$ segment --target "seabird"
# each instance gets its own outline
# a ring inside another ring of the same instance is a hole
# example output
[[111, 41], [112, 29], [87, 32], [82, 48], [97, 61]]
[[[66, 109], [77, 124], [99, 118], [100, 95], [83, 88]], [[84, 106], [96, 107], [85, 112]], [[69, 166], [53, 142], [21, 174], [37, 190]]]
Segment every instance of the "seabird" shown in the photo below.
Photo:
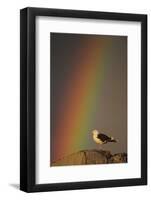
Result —
[[92, 132], [93, 136], [93, 140], [98, 144], [103, 145], [101, 144], [105, 144], [109, 142], [117, 142], [117, 140], [116, 140], [112, 137], [106, 135], [102, 133], [98, 133], [100, 132], [97, 130], [93, 130]]

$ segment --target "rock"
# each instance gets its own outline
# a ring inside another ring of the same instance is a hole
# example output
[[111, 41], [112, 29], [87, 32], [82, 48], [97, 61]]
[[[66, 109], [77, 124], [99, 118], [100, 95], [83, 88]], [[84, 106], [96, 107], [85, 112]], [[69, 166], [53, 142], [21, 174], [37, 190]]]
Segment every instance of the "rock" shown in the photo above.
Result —
[[127, 161], [127, 154], [125, 153], [120, 153], [112, 155], [110, 152], [111, 151], [98, 150], [94, 149], [92, 150], [85, 150], [79, 151], [77, 152], [62, 158], [63, 159], [60, 159], [55, 162], [53, 162], [51, 166], [57, 166], [74, 165], [78, 165], [95, 164], [99, 164], [116, 163], [126, 163]]
[[125, 153], [117, 153], [119, 154], [115, 154], [109, 159], [109, 163], [126, 163], [127, 161], [127, 154]]

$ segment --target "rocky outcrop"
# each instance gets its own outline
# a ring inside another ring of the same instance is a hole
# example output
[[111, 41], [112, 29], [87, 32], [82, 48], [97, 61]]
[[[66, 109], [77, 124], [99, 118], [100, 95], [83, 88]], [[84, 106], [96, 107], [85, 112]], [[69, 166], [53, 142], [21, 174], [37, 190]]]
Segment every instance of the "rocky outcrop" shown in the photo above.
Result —
[[113, 157], [112, 155], [108, 161], [108, 163], [126, 163], [127, 161], [127, 154], [125, 153], [117, 153], [119, 154], [114, 154]]
[[127, 161], [127, 154], [125, 153], [120, 153], [112, 155], [110, 152], [111, 151], [98, 150], [95, 149], [91, 150], [83, 150], [72, 154], [62, 158], [62, 159], [57, 160], [56, 162], [53, 162], [51, 166], [57, 166], [74, 165], [78, 165], [95, 164], [99, 164], [116, 163], [126, 163]]

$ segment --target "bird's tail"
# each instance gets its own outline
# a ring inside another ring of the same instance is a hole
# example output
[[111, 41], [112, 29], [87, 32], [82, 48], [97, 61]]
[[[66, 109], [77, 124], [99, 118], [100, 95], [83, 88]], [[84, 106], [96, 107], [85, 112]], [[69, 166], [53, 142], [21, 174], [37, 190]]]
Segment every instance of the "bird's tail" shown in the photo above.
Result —
[[112, 137], [110, 138], [110, 142], [118, 142], [118, 140], [117, 140]]

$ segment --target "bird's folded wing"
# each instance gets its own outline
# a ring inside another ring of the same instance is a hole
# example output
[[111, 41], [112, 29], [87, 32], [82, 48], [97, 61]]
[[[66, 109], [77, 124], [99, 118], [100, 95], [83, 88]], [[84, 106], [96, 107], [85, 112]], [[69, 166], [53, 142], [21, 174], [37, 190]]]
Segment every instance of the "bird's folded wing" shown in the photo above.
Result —
[[98, 138], [102, 141], [104, 142], [105, 141], [109, 140], [111, 138], [106, 135], [101, 133], [100, 132], [97, 136], [97, 138]]

